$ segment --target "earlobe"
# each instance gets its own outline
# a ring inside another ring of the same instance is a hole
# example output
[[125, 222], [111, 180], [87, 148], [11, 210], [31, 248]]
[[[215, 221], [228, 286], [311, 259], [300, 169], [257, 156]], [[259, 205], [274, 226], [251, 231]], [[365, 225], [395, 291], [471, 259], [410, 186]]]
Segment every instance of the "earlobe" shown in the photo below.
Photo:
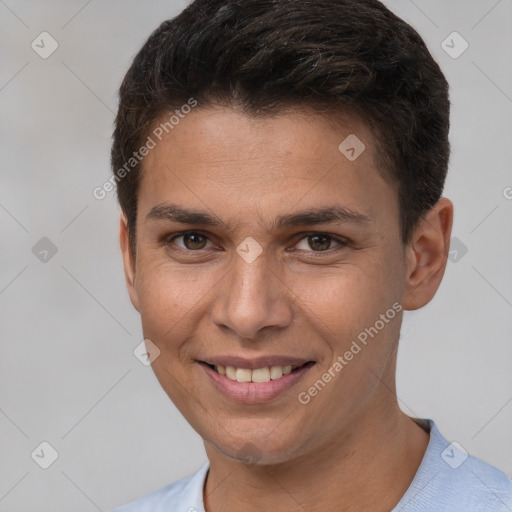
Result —
[[443, 277], [447, 262], [453, 219], [453, 204], [448, 198], [441, 198], [420, 220], [406, 249], [406, 271], [404, 292], [402, 302], [405, 310], [415, 310], [421, 308], [431, 301], [438, 289]]
[[123, 211], [120, 218], [120, 230], [119, 234], [120, 246], [122, 254], [125, 278], [127, 288], [131, 302], [135, 309], [139, 312], [139, 303], [138, 296], [135, 285], [135, 268], [136, 266], [131, 253], [129, 239], [129, 231], [127, 219]]

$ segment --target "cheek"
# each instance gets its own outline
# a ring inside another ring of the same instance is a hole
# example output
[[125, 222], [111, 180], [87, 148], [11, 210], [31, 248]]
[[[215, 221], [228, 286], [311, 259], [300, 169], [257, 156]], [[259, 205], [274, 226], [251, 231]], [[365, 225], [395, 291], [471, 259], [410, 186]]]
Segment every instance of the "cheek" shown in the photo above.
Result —
[[190, 284], [176, 273], [165, 272], [161, 266], [151, 269], [142, 269], [137, 280], [137, 292], [139, 299], [141, 317], [145, 336], [159, 339], [178, 322], [178, 320], [186, 315], [188, 309]]
[[187, 272], [187, 270], [171, 264], [168, 259], [159, 255], [154, 255], [149, 252], [148, 256], [142, 257], [137, 271], [138, 273], [136, 283], [137, 291], [141, 305], [148, 313], [153, 309], [166, 310], [170, 313], [186, 309], [200, 294], [204, 295], [207, 284], [199, 275], [199, 271]]
[[216, 280], [213, 272], [196, 268], [188, 271], [182, 268], [173, 267], [166, 261], [147, 264], [141, 263], [136, 281], [136, 285], [140, 306], [140, 312], [144, 336], [150, 339], [160, 346], [162, 350], [177, 351], [197, 326], [205, 313], [205, 309], [211, 297], [210, 293], [215, 289]]
[[329, 327], [335, 333], [348, 332], [351, 326], [358, 326], [363, 325], [377, 316], [392, 304], [394, 293], [389, 285], [387, 273], [382, 270], [377, 260], [363, 264], [359, 263], [337, 268], [333, 272], [325, 273], [317, 279], [308, 278], [302, 282], [296, 282], [294, 288], [296, 294], [304, 300], [311, 312]]
[[[312, 323], [311, 327], [329, 346], [331, 361], [328, 365], [351, 350], [359, 352], [355, 355], [347, 354], [351, 359], [343, 373], [349, 378], [343, 385], [349, 387], [353, 384], [362, 385], [367, 377], [368, 367], [378, 372], [378, 368], [387, 360], [399, 331], [399, 317], [393, 309], [387, 318], [388, 322], [382, 324], [381, 315], [385, 315], [399, 298], [397, 282], [397, 273], [392, 261], [385, 260], [383, 254], [377, 254], [363, 262], [338, 268], [329, 274], [325, 273], [321, 278], [300, 283], [296, 282], [294, 291], [300, 298], [306, 298], [304, 312]], [[354, 340], [359, 343], [360, 349], [353, 345]], [[367, 341], [366, 346], [357, 340]], [[377, 332], [374, 330], [377, 321]]]

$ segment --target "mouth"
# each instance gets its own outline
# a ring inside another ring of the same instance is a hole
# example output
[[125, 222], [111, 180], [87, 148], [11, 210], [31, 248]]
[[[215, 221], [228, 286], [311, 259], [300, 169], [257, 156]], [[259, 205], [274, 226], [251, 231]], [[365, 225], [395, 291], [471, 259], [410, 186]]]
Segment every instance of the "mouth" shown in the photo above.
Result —
[[[262, 358], [251, 360], [229, 357], [223, 358], [215, 361], [197, 361], [202, 368], [213, 388], [220, 392], [223, 397], [228, 399], [232, 402], [249, 405], [265, 404], [281, 396], [286, 396], [286, 392], [297, 386], [306, 376], [309, 371], [317, 362], [280, 357]], [[228, 363], [237, 364], [240, 366], [233, 366], [220, 363]]]
[[294, 365], [293, 364], [264, 366], [252, 369], [227, 365], [214, 364], [203, 361], [199, 361], [202, 365], [206, 366], [218, 374], [223, 376], [232, 381], [243, 383], [258, 383], [262, 384], [281, 379], [287, 375], [307, 369], [314, 365], [316, 361], [308, 361], [302, 364]]

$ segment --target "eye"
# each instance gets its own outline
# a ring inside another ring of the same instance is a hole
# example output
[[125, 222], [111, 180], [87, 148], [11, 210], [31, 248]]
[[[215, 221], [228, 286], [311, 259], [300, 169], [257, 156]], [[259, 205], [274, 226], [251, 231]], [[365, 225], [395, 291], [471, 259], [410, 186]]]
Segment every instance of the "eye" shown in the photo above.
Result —
[[[303, 237], [296, 246], [300, 250], [311, 250], [314, 252], [326, 252], [332, 248], [331, 245], [334, 240], [337, 244], [342, 247], [348, 245], [347, 241], [324, 233], [311, 233]], [[303, 247], [301, 249], [300, 244], [303, 243]]]
[[[328, 234], [315, 232], [316, 233], [309, 233], [304, 236], [299, 241], [292, 250], [298, 249], [302, 251], [319, 253], [331, 251], [333, 242], [337, 244], [338, 248], [348, 246], [348, 241]], [[198, 252], [207, 248], [207, 243], [211, 242], [207, 235], [198, 231], [189, 231], [185, 232], [172, 234], [165, 238], [164, 243], [167, 245], [173, 245], [184, 251], [193, 252]], [[181, 239], [181, 243], [176, 242]]]
[[[178, 246], [179, 248], [190, 251], [198, 251], [204, 249], [207, 241], [209, 240], [208, 237], [200, 232], [192, 231], [187, 232], [171, 236], [166, 241], [166, 243], [172, 243]], [[179, 239], [183, 239], [183, 245], [177, 244], [175, 241]]]

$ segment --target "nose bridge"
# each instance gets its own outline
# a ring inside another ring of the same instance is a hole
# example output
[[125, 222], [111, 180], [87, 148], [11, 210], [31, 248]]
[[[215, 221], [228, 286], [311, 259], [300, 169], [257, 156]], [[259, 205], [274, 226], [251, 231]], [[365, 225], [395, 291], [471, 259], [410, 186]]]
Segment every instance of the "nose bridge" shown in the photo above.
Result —
[[252, 302], [251, 306], [254, 307], [265, 305], [268, 291], [267, 287], [271, 279], [269, 275], [270, 271], [268, 264], [265, 258], [261, 256], [251, 262], [245, 261], [244, 259], [237, 256], [232, 267], [230, 282], [231, 294], [240, 305], [246, 302]]
[[[236, 254], [232, 263], [231, 270], [219, 289], [213, 310], [213, 321], [219, 326], [226, 326], [238, 336], [249, 339], [256, 338], [259, 331], [265, 327], [274, 326], [284, 327], [290, 322], [292, 313], [279, 280], [274, 274], [265, 256], [261, 254], [254, 259], [244, 259], [243, 255]], [[239, 248], [246, 249], [242, 243]]]

